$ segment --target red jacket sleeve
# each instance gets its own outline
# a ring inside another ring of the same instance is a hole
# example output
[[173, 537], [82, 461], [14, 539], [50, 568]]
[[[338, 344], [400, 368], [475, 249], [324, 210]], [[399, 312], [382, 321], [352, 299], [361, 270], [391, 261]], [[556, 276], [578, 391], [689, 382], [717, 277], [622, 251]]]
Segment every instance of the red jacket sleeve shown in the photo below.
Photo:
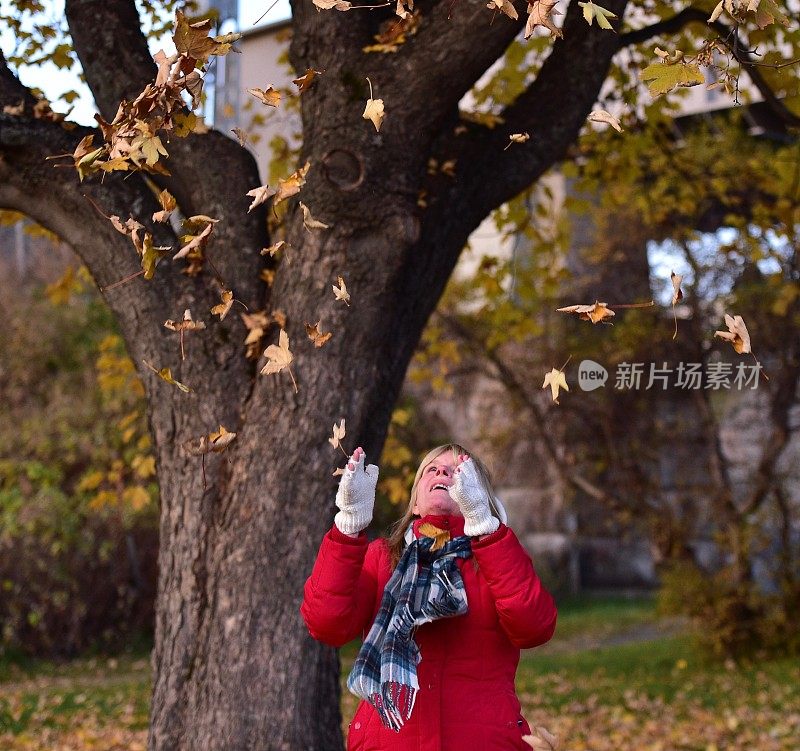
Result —
[[500, 623], [512, 643], [519, 648], [531, 648], [547, 642], [554, 633], [557, 616], [557, 610], [552, 596], [544, 587], [534, 569], [532, 560], [510, 528], [501, 523], [497, 531], [472, 542], [473, 554], [494, 598]]
[[319, 641], [333, 646], [340, 647], [360, 635], [370, 627], [377, 594], [377, 583], [374, 562], [374, 546], [368, 555], [369, 542], [364, 531], [355, 539], [344, 534], [334, 525], [323, 538], [313, 569], [304, 586], [304, 595], [300, 612], [311, 636]]

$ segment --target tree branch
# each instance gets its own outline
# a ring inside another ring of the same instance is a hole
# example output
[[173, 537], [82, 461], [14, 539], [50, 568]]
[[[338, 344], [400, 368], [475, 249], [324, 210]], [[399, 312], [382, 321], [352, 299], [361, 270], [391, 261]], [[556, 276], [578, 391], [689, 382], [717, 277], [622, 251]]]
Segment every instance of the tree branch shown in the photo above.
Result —
[[[152, 175], [151, 179], [160, 187], [168, 189], [176, 198], [184, 215], [204, 214], [220, 220], [215, 230], [215, 247], [228, 249], [214, 261], [226, 282], [236, 286], [237, 297], [259, 308], [269, 290], [258, 277], [264, 264], [258, 252], [268, 244], [264, 209], [248, 214], [248, 191], [260, 184], [257, 166], [251, 154], [232, 139], [214, 130], [204, 134], [193, 133], [185, 138], [170, 138], [166, 145], [170, 156], [165, 163], [173, 176]], [[148, 49], [134, 0], [67, 0], [65, 9], [73, 42], [89, 86], [105, 119], [112, 120], [122, 99], [132, 100], [155, 78], [157, 69]], [[243, 236], [250, 240], [242, 245]]]
[[618, 36], [618, 50], [629, 46], [643, 43], [654, 37], [677, 32], [689, 23], [696, 22], [707, 24], [708, 12], [695, 7], [689, 6], [673, 16], [651, 25]]

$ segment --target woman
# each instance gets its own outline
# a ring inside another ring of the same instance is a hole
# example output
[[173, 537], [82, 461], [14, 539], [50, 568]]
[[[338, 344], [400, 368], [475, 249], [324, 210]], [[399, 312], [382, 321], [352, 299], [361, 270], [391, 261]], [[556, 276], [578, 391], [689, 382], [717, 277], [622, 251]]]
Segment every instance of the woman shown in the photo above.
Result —
[[521, 713], [513, 682], [521, 650], [548, 642], [554, 632], [557, 614], [553, 599], [540, 582], [530, 558], [506, 523], [506, 515], [483, 464], [458, 444], [435, 447], [422, 459], [413, 483], [409, 505], [389, 537], [369, 542], [364, 531], [372, 517], [378, 473], [377, 465], [364, 466], [365, 456], [361, 446], [353, 453], [341, 479], [336, 498], [337, 511], [332, 529], [324, 536], [313, 570], [305, 585], [301, 613], [312, 637], [337, 648], [359, 636], [365, 639], [348, 680], [349, 690], [363, 698], [348, 729], [347, 751], [473, 751], [531, 750], [521, 737], [531, 732]]

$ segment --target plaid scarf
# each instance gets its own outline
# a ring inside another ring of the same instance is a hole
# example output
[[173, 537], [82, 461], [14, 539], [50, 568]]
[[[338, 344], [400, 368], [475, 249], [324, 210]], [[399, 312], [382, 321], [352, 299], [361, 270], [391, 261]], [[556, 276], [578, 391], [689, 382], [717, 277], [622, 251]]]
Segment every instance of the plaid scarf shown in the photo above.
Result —
[[455, 560], [472, 556], [470, 537], [462, 535], [446, 542], [435, 550], [430, 550], [437, 541], [433, 538], [425, 536], [412, 540], [405, 549], [383, 592], [380, 607], [373, 624], [359, 652], [347, 682], [349, 690], [356, 695], [369, 701], [377, 711], [384, 726], [398, 731], [410, 717], [418, 689], [417, 665], [421, 658], [418, 647], [412, 637], [412, 630], [419, 625], [437, 619], [465, 614], [468, 609], [464, 584]]

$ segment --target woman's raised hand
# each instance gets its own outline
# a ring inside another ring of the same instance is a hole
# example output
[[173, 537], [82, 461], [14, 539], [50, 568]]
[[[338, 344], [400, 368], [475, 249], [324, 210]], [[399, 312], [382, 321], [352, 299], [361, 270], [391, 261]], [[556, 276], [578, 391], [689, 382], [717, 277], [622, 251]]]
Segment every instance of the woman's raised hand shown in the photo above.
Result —
[[471, 536], [483, 535], [496, 531], [499, 526], [499, 520], [491, 514], [489, 494], [472, 459], [466, 453], [458, 456], [459, 462], [454, 472], [454, 483], [448, 487], [448, 492], [451, 497], [458, 505], [465, 519], [464, 534]]
[[368, 526], [372, 518], [374, 506], [376, 488], [379, 472], [377, 465], [372, 464], [365, 466], [365, 452], [359, 445], [349, 459], [340, 481], [336, 497], [336, 506], [340, 509], [335, 516], [334, 521], [338, 529], [347, 535], [357, 535], [360, 531]]

